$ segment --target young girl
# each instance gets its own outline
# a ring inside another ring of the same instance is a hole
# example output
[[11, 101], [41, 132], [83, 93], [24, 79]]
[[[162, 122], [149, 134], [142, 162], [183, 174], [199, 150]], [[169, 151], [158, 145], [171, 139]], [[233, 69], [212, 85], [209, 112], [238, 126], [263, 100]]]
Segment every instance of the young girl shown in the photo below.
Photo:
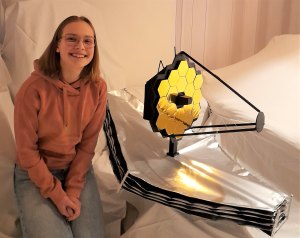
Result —
[[86, 17], [70, 16], [61, 23], [55, 32], [52, 40], [41, 57], [34, 62], [34, 71], [21, 87], [15, 99], [15, 113], [14, 117], [16, 146], [17, 154], [15, 172], [15, 191], [20, 214], [23, 237], [63, 238], [72, 237], [78, 238], [103, 237], [103, 224], [102, 209], [91, 162], [93, 157], [98, 135], [104, 121], [107, 97], [107, 89], [104, 80], [100, 78], [99, 59], [95, 31], [90, 21]]

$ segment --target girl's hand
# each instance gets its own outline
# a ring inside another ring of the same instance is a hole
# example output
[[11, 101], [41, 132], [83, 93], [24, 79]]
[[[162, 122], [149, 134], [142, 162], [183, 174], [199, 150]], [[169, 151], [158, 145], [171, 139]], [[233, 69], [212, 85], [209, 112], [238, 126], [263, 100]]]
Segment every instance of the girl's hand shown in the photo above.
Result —
[[79, 217], [81, 209], [81, 205], [80, 201], [76, 197], [70, 196], [69, 195], [69, 199], [74, 203], [76, 207], [75, 209], [67, 207], [68, 212], [69, 216], [68, 218], [67, 216], [68, 221], [72, 221]]
[[64, 196], [62, 200], [61, 200], [56, 204], [55, 204], [59, 212], [68, 219], [70, 219], [68, 218], [75, 215], [69, 210], [73, 210], [75, 214], [75, 210], [78, 210], [77, 206], [68, 196]]

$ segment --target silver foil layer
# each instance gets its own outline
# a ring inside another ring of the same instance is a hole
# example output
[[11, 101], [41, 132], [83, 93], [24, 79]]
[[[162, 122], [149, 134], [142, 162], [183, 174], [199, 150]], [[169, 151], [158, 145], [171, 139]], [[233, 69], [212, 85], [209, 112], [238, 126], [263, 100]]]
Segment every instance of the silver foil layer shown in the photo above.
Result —
[[224, 219], [232, 221], [242, 225], [254, 226], [272, 237], [288, 218], [291, 201], [291, 197], [274, 189], [260, 181], [237, 163], [229, 158], [220, 148], [214, 136], [195, 136], [182, 139], [178, 144], [179, 155], [174, 158], [166, 155], [169, 141], [157, 133], [153, 133], [148, 122], [142, 118], [143, 103], [125, 90], [111, 91], [108, 98], [109, 105], [104, 125], [104, 129], [110, 153], [110, 160], [115, 175], [119, 181], [122, 188], [143, 197], [190, 214], [213, 220]]

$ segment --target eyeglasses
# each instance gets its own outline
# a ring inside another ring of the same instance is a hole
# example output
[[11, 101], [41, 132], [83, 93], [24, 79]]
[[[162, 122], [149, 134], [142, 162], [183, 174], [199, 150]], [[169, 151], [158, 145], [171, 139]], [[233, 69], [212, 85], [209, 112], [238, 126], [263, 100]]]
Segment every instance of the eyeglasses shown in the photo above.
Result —
[[[81, 40], [81, 38], [79, 36], [75, 35], [63, 35], [65, 36], [60, 37], [64, 39], [67, 45], [72, 46], [76, 46]], [[96, 42], [94, 37], [84, 37], [82, 40], [83, 44], [85, 48], [90, 48], [94, 47]]]

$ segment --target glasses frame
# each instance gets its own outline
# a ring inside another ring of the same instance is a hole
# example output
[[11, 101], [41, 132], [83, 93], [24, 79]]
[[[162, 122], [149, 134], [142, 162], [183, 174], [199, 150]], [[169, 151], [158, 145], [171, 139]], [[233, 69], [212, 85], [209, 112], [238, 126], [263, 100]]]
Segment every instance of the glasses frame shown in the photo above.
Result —
[[[75, 47], [77, 45], [81, 42], [86, 49], [90, 49], [95, 47], [96, 45], [96, 37], [86, 36], [88, 37], [79, 37], [78, 35], [74, 34], [66, 34], [61, 36], [58, 41], [64, 39], [65, 43], [69, 46]], [[91, 39], [93, 40], [93, 44], [92, 45], [88, 45], [85, 41], [87, 39]], [[73, 37], [75, 41], [74, 42], [70, 41], [67, 40], [67, 37]]]

